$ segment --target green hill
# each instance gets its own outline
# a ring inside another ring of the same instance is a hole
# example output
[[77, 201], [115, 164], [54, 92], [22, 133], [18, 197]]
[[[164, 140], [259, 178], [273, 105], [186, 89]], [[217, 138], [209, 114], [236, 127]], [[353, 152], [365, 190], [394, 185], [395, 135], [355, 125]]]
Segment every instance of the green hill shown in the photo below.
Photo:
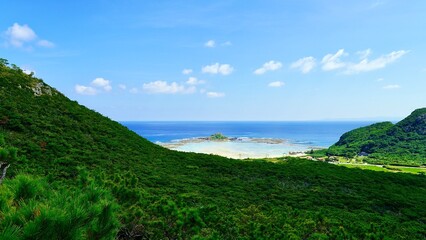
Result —
[[[117, 238], [124, 239], [369, 239], [424, 239], [426, 235], [426, 181], [425, 176], [367, 171], [340, 167], [329, 164], [293, 158], [282, 159], [278, 164], [260, 160], [252, 161], [233, 160], [210, 155], [176, 152], [155, 145], [119, 124], [67, 98], [62, 94], [42, 81], [24, 73], [17, 67], [9, 67], [3, 59], [0, 65], [0, 135], [4, 135], [5, 143], [0, 144], [0, 157], [12, 147], [18, 148], [18, 158], [14, 157], [9, 168], [6, 181], [0, 187], [0, 191], [10, 195], [0, 195], [0, 238], [5, 239], [43, 239], [43, 235], [30, 235], [45, 231], [46, 225], [52, 231], [67, 229], [67, 217], [55, 217], [47, 206], [52, 206], [54, 211], [59, 211], [60, 202], [69, 209], [69, 213], [82, 229], [73, 229], [74, 239], [88, 238], [99, 239], [114, 231], [114, 219], [121, 219]], [[30, 182], [18, 180], [42, 177], [46, 183], [45, 190], [34, 190]], [[118, 210], [103, 212], [102, 208], [109, 209], [109, 200], [118, 203]], [[110, 192], [99, 195], [92, 195], [92, 185]], [[33, 198], [21, 198], [21, 193], [40, 192]], [[90, 199], [100, 208], [84, 204], [85, 199]], [[111, 194], [114, 200], [102, 198]], [[65, 236], [61, 233], [48, 236]], [[24, 174], [34, 177], [20, 177]]]
[[339, 141], [328, 149], [327, 154], [341, 156], [354, 157], [360, 154], [369, 156], [365, 160], [370, 163], [391, 164], [396, 164], [418, 166], [426, 164], [426, 108], [416, 110], [406, 118], [394, 125], [389, 122], [378, 123], [365, 127], [359, 128], [343, 134]]

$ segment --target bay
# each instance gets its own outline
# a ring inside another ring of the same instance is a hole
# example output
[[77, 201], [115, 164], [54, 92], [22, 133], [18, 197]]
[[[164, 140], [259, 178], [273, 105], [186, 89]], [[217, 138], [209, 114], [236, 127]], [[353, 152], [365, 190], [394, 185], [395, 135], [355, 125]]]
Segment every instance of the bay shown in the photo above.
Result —
[[[337, 142], [342, 134], [353, 129], [369, 125], [374, 122], [360, 121], [339, 121], [327, 122], [323, 121], [313, 122], [231, 122], [216, 122], [164, 121], [152, 121], [148, 122], [122, 122], [122, 124], [131, 130], [153, 142], [176, 150], [182, 151], [215, 154], [235, 158], [277, 157], [289, 154], [291, 152], [302, 152], [314, 148], [326, 148]], [[222, 133], [224, 136], [245, 139], [244, 141], [230, 142], [219, 142], [203, 141], [191, 142], [186, 140], [209, 136], [215, 133]], [[260, 138], [273, 139], [280, 139], [285, 141], [279, 144], [273, 144], [261, 143], [251, 140]], [[169, 143], [177, 143], [185, 139], [185, 144], [180, 144], [174, 145]]]

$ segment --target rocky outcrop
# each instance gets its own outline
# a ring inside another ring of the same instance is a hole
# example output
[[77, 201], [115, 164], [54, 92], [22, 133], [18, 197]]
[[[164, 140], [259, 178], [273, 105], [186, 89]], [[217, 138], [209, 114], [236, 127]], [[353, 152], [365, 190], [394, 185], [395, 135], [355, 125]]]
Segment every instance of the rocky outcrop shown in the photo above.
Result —
[[38, 82], [35, 86], [31, 88], [35, 96], [49, 95], [52, 96], [52, 91], [51, 87], [50, 87], [46, 85], [42, 82]]

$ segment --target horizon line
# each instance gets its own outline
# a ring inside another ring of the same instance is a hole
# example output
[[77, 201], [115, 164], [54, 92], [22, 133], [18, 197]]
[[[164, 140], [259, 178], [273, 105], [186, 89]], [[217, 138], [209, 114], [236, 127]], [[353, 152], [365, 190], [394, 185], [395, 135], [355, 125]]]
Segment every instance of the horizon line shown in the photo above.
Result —
[[182, 120], [151, 120], [153, 119], [145, 120], [116, 120], [114, 121], [121, 122], [388, 122], [386, 121], [391, 122], [399, 121], [403, 119], [403, 117], [399, 118], [394, 117], [396, 118], [391, 118], [385, 119], [379, 118], [351, 119], [329, 119], [307, 120], [186, 120], [188, 119]]

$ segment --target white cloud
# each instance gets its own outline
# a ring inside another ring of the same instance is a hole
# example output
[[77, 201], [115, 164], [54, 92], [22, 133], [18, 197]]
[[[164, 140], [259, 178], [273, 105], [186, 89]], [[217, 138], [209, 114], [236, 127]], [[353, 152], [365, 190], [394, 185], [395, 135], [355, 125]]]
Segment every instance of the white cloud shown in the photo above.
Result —
[[30, 75], [32, 73], [34, 75], [37, 73], [33, 70], [28, 68], [23, 67], [21, 68], [24, 73], [28, 75]]
[[207, 97], [212, 98], [217, 98], [224, 97], [225, 95], [224, 93], [220, 92], [208, 92], [206, 93]]
[[233, 44], [229, 41], [223, 42], [219, 44], [218, 42], [217, 44], [215, 40], [207, 40], [209, 41], [205, 42], [204, 46], [210, 48], [214, 48], [218, 46], [225, 47], [230, 46]]
[[187, 84], [192, 85], [196, 85], [205, 83], [205, 81], [203, 80], [198, 80], [198, 79], [194, 77], [190, 77], [186, 82]]
[[325, 71], [329, 71], [339, 69], [344, 69], [343, 73], [348, 74], [352, 74], [371, 71], [379, 69], [384, 68], [389, 64], [394, 62], [409, 52], [404, 50], [395, 51], [372, 60], [367, 59], [372, 53], [371, 49], [367, 49], [356, 53], [361, 59], [359, 63], [345, 62], [341, 61], [340, 57], [348, 55], [343, 49], [339, 49], [337, 53], [333, 54], [327, 54], [322, 60], [322, 69]]
[[98, 78], [94, 79], [91, 83], [92, 86], [97, 88], [101, 88], [106, 91], [111, 91], [112, 89], [111, 83], [110, 81], [103, 78]]
[[122, 90], [126, 90], [127, 88], [127, 86], [123, 84], [119, 84], [118, 87]]
[[274, 71], [280, 69], [282, 67], [282, 63], [280, 62], [271, 60], [271, 61], [264, 63], [262, 67], [255, 70], [254, 73], [255, 74], [260, 75], [266, 73], [268, 71]]
[[197, 89], [193, 86], [187, 88], [183, 85], [181, 85], [175, 82], [169, 83], [165, 81], [155, 81], [153, 82], [143, 84], [143, 88], [146, 92], [156, 94], [173, 94], [180, 93], [187, 94], [194, 93]]
[[25, 73], [25, 74], [30, 75], [33, 71], [26, 69], [21, 70]]
[[379, 79], [375, 80], [379, 82], [384, 81], [384, 78], [378, 78]]
[[137, 88], [133, 88], [129, 90], [130, 93], [135, 94], [139, 92]]
[[90, 84], [90, 86], [86, 86], [77, 84], [75, 87], [75, 91], [79, 94], [86, 95], [95, 95], [103, 91], [108, 92], [112, 90], [111, 81], [107, 80], [103, 78], [95, 78]]
[[271, 82], [267, 85], [270, 87], [281, 87], [285, 85], [285, 83], [280, 81], [273, 81], [275, 82]]
[[227, 64], [222, 64], [216, 63], [214, 64], [205, 66], [202, 68], [202, 72], [204, 73], [217, 74], [228, 75], [232, 73], [234, 69], [233, 68], [231, 65]]
[[54, 43], [51, 42], [47, 40], [41, 40], [37, 42], [37, 45], [42, 47], [49, 48], [53, 48], [55, 46]]
[[382, 88], [390, 90], [393, 89], [399, 89], [400, 87], [400, 85], [394, 84], [390, 85], [387, 85]]
[[36, 39], [38, 37], [37, 36], [33, 30], [27, 25], [19, 25], [18, 23], [14, 23], [11, 27], [8, 28], [5, 34], [8, 39], [8, 43], [15, 47], [22, 47], [25, 42], [30, 42]]
[[[5, 31], [6, 41], [6, 45], [8, 46], [12, 46], [18, 48], [24, 48], [31, 49], [31, 43], [33, 43], [38, 38], [36, 34], [33, 29], [30, 28], [27, 24], [21, 25], [17, 23], [15, 23]], [[45, 40], [40, 40], [36, 43], [38, 46], [45, 47], [54, 47], [54, 44], [52, 42]]]
[[362, 60], [368, 58], [371, 54], [372, 53], [371, 49], [365, 49], [367, 50], [359, 51], [355, 54], [359, 55], [360, 59]]
[[380, 69], [385, 67], [389, 64], [395, 61], [404, 55], [408, 53], [409, 52], [404, 50], [400, 50], [398, 51], [394, 51], [388, 54], [372, 60], [370, 61], [366, 58], [361, 60], [359, 63], [353, 64], [349, 64], [347, 65], [347, 69], [345, 73], [350, 74], [355, 73], [366, 72], [375, 70]]
[[182, 72], [182, 74], [187, 75], [192, 73], [194, 71], [191, 69], [183, 69]]
[[223, 46], [232, 46], [232, 43], [229, 41], [227, 41], [221, 44]]
[[311, 57], [306, 57], [302, 58], [291, 64], [290, 68], [294, 69], [298, 69], [303, 73], [305, 74], [310, 72], [316, 65], [316, 60], [314, 57], [310, 56]]
[[322, 63], [322, 69], [325, 71], [330, 71], [345, 67], [347, 63], [341, 62], [340, 57], [347, 55], [344, 51], [344, 49], [340, 49], [334, 54], [328, 54], [324, 56], [321, 63]]
[[95, 88], [88, 86], [78, 85], [78, 83], [75, 87], [75, 91], [79, 94], [84, 95], [95, 95], [97, 94], [97, 90]]
[[210, 48], [214, 48], [216, 46], [216, 42], [214, 40], [210, 40], [208, 41], [203, 45], [206, 47]]

